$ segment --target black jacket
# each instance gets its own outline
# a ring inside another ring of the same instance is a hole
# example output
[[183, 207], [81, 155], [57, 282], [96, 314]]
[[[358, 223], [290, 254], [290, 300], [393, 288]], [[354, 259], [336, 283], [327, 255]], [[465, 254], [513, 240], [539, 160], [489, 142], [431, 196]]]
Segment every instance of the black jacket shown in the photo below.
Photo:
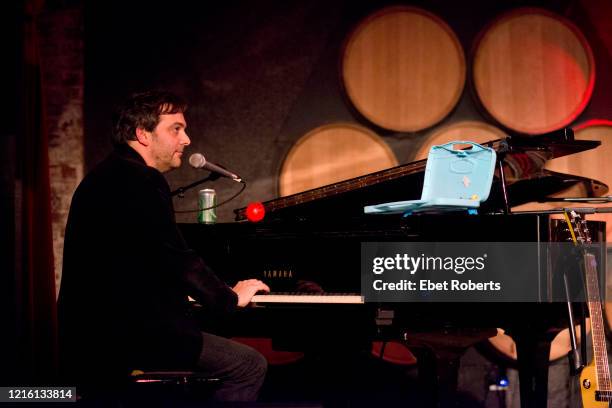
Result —
[[235, 310], [237, 295], [212, 272], [196, 254], [187, 247], [176, 225], [169, 187], [159, 170], [147, 166], [141, 156], [126, 144], [119, 147], [85, 177], [74, 194], [66, 228], [62, 279], [58, 304], [62, 369], [69, 379], [78, 373], [78, 381], [87, 382], [87, 377], [106, 377], [138, 368], [186, 368], [194, 366], [202, 349], [202, 337], [196, 321], [188, 315], [187, 294], [198, 300], [209, 313], [220, 314]]

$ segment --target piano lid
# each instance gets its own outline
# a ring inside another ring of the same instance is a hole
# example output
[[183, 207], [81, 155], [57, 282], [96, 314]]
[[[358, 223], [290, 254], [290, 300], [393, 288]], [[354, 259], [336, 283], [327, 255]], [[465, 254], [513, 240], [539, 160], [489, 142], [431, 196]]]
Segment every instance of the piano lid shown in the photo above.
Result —
[[[609, 188], [599, 181], [578, 176], [550, 171], [544, 168], [548, 160], [596, 148], [602, 143], [598, 141], [575, 140], [572, 129], [566, 128], [559, 131], [537, 136], [527, 136], [515, 135], [503, 140], [494, 140], [483, 144], [495, 149], [503, 165], [510, 207], [529, 202], [549, 199], [551, 195], [566, 193], [572, 196], [597, 197], [606, 194]], [[363, 215], [363, 206], [386, 202], [419, 199], [422, 191], [426, 160], [420, 160], [392, 168], [264, 202], [267, 220], [289, 216], [302, 218], [325, 217], [339, 217], [350, 218]], [[492, 211], [503, 209], [503, 199], [498, 167], [497, 167], [490, 197], [483, 207], [487, 210]], [[246, 220], [246, 207], [234, 210], [237, 221]]]

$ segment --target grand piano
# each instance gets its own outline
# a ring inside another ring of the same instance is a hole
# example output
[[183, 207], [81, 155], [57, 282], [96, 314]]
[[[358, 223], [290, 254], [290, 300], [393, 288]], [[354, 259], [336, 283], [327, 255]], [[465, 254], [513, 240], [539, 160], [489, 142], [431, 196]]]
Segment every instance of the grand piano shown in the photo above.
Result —
[[[279, 350], [297, 350], [314, 353], [337, 346], [357, 350], [369, 348], [373, 340], [398, 340], [417, 351], [420, 377], [431, 387], [433, 395], [442, 388], [454, 388], [458, 357], [465, 348], [496, 333], [496, 328], [504, 328], [517, 342], [522, 407], [546, 406], [548, 350], [555, 334], [568, 325], [567, 304], [544, 299], [538, 303], [499, 303], [486, 305], [473, 303], [364, 303], [361, 295], [360, 256], [361, 242], [543, 242], [568, 240], [565, 224], [544, 212], [512, 213], [510, 208], [528, 202], [549, 200], [552, 195], [596, 197], [607, 193], [607, 186], [595, 180], [548, 171], [543, 167], [548, 160], [597, 147], [601, 142], [575, 140], [570, 128], [535, 137], [511, 137], [486, 143], [497, 151], [498, 164], [490, 197], [475, 215], [452, 213], [404, 217], [396, 215], [364, 215], [363, 206], [419, 198], [422, 189], [426, 159], [263, 203], [266, 213], [265, 219], [258, 223], [246, 222], [246, 208], [236, 209], [236, 223], [210, 225], [180, 224], [186, 242], [228, 283], [248, 278], [259, 278], [269, 285], [273, 293], [255, 297], [251, 308], [235, 315], [226, 335], [268, 337]], [[534, 267], [546, 282], [555, 269], [555, 260], [543, 255]], [[590, 223], [594, 240], [605, 241], [603, 223]]]

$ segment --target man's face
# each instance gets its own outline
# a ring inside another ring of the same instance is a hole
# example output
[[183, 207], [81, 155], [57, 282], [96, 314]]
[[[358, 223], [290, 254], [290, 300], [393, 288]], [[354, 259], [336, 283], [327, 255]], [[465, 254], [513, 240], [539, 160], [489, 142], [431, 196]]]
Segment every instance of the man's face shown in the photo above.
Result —
[[152, 133], [151, 144], [151, 158], [153, 162], [152, 166], [161, 172], [165, 172], [180, 166], [184, 148], [190, 144], [190, 140], [185, 131], [186, 127], [186, 122], [183, 113], [176, 113], [174, 114], [163, 114], [159, 116], [159, 122]]

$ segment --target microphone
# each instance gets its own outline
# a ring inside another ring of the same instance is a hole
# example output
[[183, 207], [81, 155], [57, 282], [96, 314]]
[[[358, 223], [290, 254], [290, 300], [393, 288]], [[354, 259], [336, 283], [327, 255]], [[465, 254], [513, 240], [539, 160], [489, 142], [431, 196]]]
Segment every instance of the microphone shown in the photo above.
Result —
[[190, 156], [189, 160], [189, 164], [193, 167], [197, 169], [205, 169], [231, 179], [237, 182], [242, 182], [241, 177], [225, 169], [220, 166], [210, 162], [206, 160], [202, 154], [198, 153], [195, 153]]

